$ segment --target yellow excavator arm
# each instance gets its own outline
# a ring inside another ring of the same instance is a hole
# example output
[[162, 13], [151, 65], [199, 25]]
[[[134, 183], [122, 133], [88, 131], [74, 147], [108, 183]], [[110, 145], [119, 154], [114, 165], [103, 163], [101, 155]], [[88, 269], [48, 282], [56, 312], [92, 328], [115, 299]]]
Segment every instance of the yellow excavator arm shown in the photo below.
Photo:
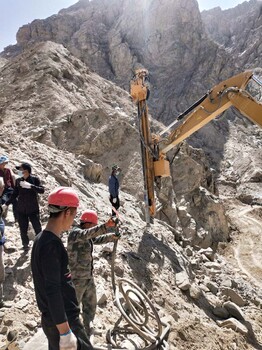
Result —
[[216, 86], [209, 92], [205, 96], [205, 97], [199, 104], [195, 106], [194, 110], [186, 115], [185, 121], [171, 132], [165, 144], [161, 150], [161, 154], [165, 154], [176, 145], [188, 137], [208, 123], [230, 107], [233, 106], [249, 119], [260, 126], [262, 126], [262, 105], [245, 90], [253, 75], [253, 71], [247, 71], [222, 82]]
[[134, 101], [137, 105], [138, 117], [138, 128], [140, 136], [142, 164], [143, 171], [144, 185], [144, 191], [145, 213], [146, 221], [148, 225], [155, 214], [155, 207], [154, 184], [154, 154], [152, 148], [152, 139], [150, 127], [149, 123], [147, 101], [149, 94], [149, 87], [147, 79], [148, 77], [148, 71], [144, 69], [140, 69], [135, 72], [134, 78], [130, 81], [130, 89], [131, 95]]
[[[130, 84], [130, 92], [133, 99], [136, 103], [138, 107], [138, 124], [141, 141], [142, 160], [144, 179], [144, 193], [146, 208], [146, 221], [149, 223], [148, 217], [153, 218], [155, 214], [154, 179], [159, 176], [169, 176], [170, 172], [169, 163], [166, 159], [166, 153], [181, 142], [232, 106], [257, 125], [262, 126], [262, 104], [246, 90], [251, 80], [261, 88], [262, 84], [258, 79], [254, 77], [252, 71], [246, 71], [222, 82], [206, 93], [203, 97], [184, 112], [178, 116], [178, 118], [158, 135], [151, 135], [148, 116], [147, 101], [149, 94], [149, 88], [147, 82], [148, 71], [144, 69], [140, 69], [135, 72], [134, 77]], [[161, 137], [172, 129], [167, 137]]]

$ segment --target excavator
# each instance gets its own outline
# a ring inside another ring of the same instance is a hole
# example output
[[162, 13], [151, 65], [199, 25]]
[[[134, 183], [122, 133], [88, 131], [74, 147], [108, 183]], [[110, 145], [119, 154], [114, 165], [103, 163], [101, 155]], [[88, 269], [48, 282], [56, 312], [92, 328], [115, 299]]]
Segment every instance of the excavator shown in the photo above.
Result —
[[[260, 102], [262, 91], [262, 82], [256, 77], [252, 71], [246, 71], [221, 82], [210, 90], [201, 98], [180, 115], [158, 135], [151, 134], [147, 103], [150, 93], [148, 78], [148, 71], [143, 68], [136, 70], [133, 78], [130, 83], [130, 93], [137, 106], [138, 116], [138, 129], [140, 135], [144, 185], [145, 218], [148, 226], [153, 221], [156, 211], [154, 184], [158, 177], [163, 177], [170, 176], [170, 165], [167, 159], [167, 152], [204, 126], [232, 106], [233, 106], [243, 115], [257, 125], [262, 126], [262, 103]], [[254, 97], [251, 95], [260, 90], [260, 95], [256, 93]], [[259, 88], [258, 91], [254, 86]]]

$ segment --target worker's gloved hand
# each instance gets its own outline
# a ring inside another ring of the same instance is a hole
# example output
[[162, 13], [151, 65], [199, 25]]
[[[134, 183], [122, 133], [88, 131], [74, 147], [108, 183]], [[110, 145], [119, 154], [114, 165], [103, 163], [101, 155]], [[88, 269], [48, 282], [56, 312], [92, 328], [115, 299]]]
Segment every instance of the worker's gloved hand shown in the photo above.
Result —
[[64, 334], [60, 334], [59, 349], [62, 350], [77, 350], [77, 339], [71, 329], [70, 331]]
[[22, 188], [29, 189], [31, 188], [31, 184], [28, 182], [24, 181], [20, 181], [20, 185]]
[[114, 203], [118, 202], [117, 201], [117, 198], [113, 198], [112, 201]]
[[105, 224], [106, 227], [115, 227], [117, 224], [117, 220], [119, 219], [116, 220], [112, 218], [110, 218]]

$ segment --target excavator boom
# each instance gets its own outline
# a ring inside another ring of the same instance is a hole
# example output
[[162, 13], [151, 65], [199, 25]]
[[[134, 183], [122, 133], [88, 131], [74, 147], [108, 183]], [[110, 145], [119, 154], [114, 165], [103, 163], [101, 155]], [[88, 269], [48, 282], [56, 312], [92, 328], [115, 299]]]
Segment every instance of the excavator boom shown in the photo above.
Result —
[[149, 93], [149, 87], [147, 81], [148, 74], [147, 70], [141, 69], [136, 71], [133, 79], [130, 83], [130, 92], [133, 99], [137, 103], [138, 119], [138, 126], [140, 137], [141, 149], [142, 163], [144, 183], [144, 191], [145, 213], [146, 221], [149, 225], [155, 214], [155, 206], [154, 183], [154, 156], [153, 152], [151, 148], [152, 140], [150, 127], [149, 123], [147, 101], [146, 103]]
[[[245, 71], [222, 82], [217, 85], [198, 101], [193, 104], [188, 110], [179, 115], [177, 119], [158, 135], [151, 135], [146, 101], [149, 95], [149, 88], [146, 81], [148, 73], [146, 69], [140, 69], [135, 72], [135, 75], [130, 85], [130, 91], [132, 96], [138, 107], [138, 119], [141, 142], [142, 160], [143, 166], [144, 182], [145, 202], [148, 213], [146, 215], [149, 224], [149, 217], [153, 218], [155, 214], [154, 178], [160, 176], [170, 176], [169, 163], [166, 158], [166, 153], [178, 144], [207, 124], [212, 120], [232, 106], [257, 125], [262, 126], [262, 104], [246, 90], [252, 79], [261, 89], [262, 84], [257, 78], [253, 77], [253, 71]], [[161, 136], [168, 132], [172, 127], [173, 129], [168, 136], [162, 139]]]
[[253, 71], [247, 71], [222, 82], [216, 86], [209, 92], [207, 94], [204, 100], [191, 112], [186, 115], [185, 120], [181, 125], [177, 127], [170, 133], [161, 150], [161, 155], [166, 154], [171, 149], [222, 113], [232, 106], [236, 108], [245, 116], [253, 122], [262, 127], [262, 104], [255, 100], [245, 89], [247, 85], [253, 77]]

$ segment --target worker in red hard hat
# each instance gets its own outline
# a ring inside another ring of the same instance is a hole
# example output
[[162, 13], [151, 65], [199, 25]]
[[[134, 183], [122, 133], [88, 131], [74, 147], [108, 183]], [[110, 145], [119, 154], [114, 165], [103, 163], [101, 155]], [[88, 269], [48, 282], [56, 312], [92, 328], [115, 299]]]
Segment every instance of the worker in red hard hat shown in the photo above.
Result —
[[79, 205], [79, 199], [77, 194], [72, 188], [66, 187], [59, 187], [50, 193], [48, 200], [48, 207], [50, 215], [45, 229], [36, 236], [33, 246], [31, 260], [31, 265], [37, 303], [40, 311], [42, 315], [41, 320], [43, 330], [48, 339], [49, 350], [64, 350], [68, 349], [75, 350], [79, 349], [84, 350], [93, 349], [82, 324], [79, 319], [80, 309], [78, 305], [75, 289], [71, 279], [71, 274], [68, 265], [68, 254], [61, 240], [61, 236], [63, 232], [69, 230], [72, 224]]
[[95, 316], [97, 302], [96, 289], [93, 274], [93, 244], [102, 244], [116, 240], [120, 237], [115, 233], [108, 233], [108, 229], [116, 226], [116, 221], [111, 218], [103, 224], [98, 225], [98, 218], [97, 213], [93, 210], [87, 210], [82, 213], [79, 226], [73, 227], [69, 234], [67, 247], [69, 259], [69, 263], [72, 275], [72, 279], [74, 283], [79, 304], [82, 304], [82, 313], [85, 329], [89, 337], [92, 333], [92, 323]]

